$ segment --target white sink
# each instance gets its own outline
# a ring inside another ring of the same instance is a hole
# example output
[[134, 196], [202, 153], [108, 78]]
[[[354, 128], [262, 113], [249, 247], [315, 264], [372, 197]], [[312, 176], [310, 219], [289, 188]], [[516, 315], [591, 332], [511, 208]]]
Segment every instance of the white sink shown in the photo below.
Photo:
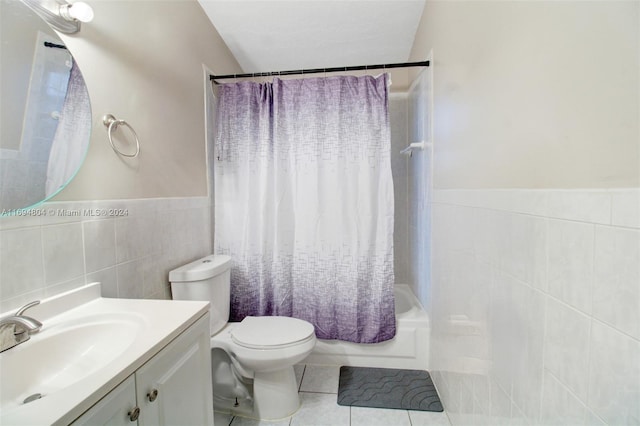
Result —
[[39, 333], [32, 336], [30, 340], [0, 354], [0, 369], [2, 376], [0, 383], [0, 410], [7, 410], [23, 404], [26, 399], [30, 397], [34, 400], [47, 397], [74, 384], [92, 374], [120, 355], [132, 345], [143, 326], [144, 320], [134, 314], [125, 315], [121, 313], [116, 317], [105, 314], [83, 317], [81, 322], [69, 320], [65, 322], [57, 323], [49, 327], [45, 325]]
[[209, 310], [207, 302], [158, 300], [113, 299], [100, 297], [100, 283], [93, 283], [44, 300], [40, 304], [29, 309], [26, 314], [44, 323], [41, 332], [32, 335], [31, 339], [0, 354], [0, 425], [66, 425], [72, 422], [143, 365], [153, 356]]

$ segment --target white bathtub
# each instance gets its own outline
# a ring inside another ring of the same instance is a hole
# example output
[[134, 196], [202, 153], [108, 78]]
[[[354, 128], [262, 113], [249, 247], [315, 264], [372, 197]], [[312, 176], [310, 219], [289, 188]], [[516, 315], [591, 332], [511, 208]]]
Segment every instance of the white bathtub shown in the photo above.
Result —
[[407, 284], [396, 284], [395, 289], [397, 328], [396, 336], [392, 339], [381, 343], [369, 344], [359, 344], [334, 340], [326, 340], [318, 339], [315, 349], [304, 362], [310, 364], [339, 365], [359, 366], [389, 368], [424, 369], [429, 369], [429, 338], [430, 332], [428, 316]]

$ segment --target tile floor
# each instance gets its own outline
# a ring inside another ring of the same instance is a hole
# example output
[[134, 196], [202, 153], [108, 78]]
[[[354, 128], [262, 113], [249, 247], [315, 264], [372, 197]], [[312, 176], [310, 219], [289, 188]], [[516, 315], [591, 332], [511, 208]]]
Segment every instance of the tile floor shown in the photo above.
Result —
[[255, 420], [218, 413], [215, 416], [215, 426], [361, 426], [451, 426], [446, 413], [383, 409], [341, 406], [337, 404], [337, 396], [339, 377], [339, 366], [295, 365], [295, 369], [302, 406], [291, 418], [273, 422]]

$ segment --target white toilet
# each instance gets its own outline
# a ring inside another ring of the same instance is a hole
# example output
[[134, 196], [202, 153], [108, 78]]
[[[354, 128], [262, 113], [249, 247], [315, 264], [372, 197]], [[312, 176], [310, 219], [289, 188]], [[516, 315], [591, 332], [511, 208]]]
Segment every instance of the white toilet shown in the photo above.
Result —
[[205, 300], [210, 302], [210, 318], [214, 404], [216, 411], [238, 414], [259, 419], [280, 419], [292, 415], [300, 406], [293, 366], [304, 359], [314, 348], [316, 339], [313, 326], [308, 322], [294, 318], [273, 316], [269, 317], [247, 317], [239, 323], [228, 323], [230, 304], [230, 256], [212, 255], [170, 271], [169, 278], [174, 300]]

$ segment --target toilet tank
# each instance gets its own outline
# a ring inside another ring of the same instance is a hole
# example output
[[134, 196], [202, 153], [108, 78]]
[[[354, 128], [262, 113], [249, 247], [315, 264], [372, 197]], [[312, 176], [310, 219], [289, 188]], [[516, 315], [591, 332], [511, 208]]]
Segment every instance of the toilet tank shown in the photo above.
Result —
[[230, 275], [231, 257], [224, 255], [211, 255], [190, 263], [169, 272], [169, 277], [173, 300], [193, 300], [210, 302], [210, 330], [212, 336], [227, 324], [229, 318], [230, 300]]

